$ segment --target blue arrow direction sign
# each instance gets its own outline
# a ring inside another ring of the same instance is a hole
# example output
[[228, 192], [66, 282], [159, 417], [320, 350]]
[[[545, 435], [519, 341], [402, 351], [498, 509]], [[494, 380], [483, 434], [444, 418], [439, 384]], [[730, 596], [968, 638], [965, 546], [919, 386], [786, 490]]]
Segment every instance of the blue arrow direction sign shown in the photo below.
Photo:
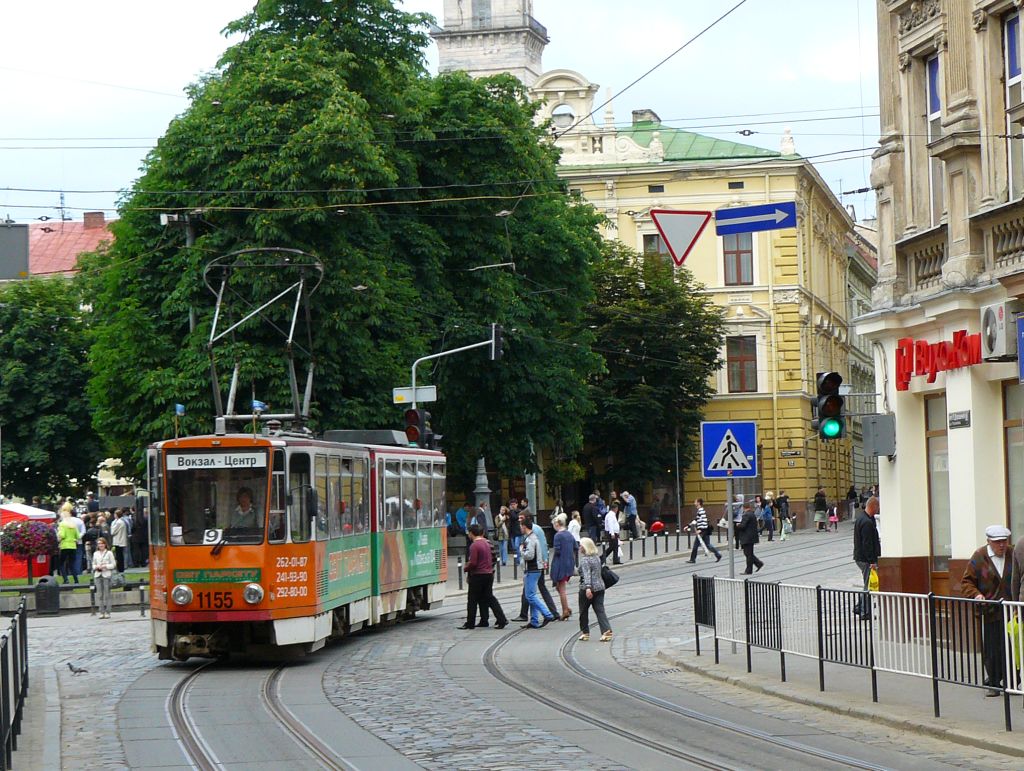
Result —
[[757, 430], [755, 421], [706, 421], [701, 423], [701, 449], [703, 477], [709, 479], [726, 478], [757, 477]]
[[796, 202], [782, 202], [771, 204], [733, 208], [720, 209], [715, 212], [716, 234], [720, 236], [735, 234], [796, 227]]

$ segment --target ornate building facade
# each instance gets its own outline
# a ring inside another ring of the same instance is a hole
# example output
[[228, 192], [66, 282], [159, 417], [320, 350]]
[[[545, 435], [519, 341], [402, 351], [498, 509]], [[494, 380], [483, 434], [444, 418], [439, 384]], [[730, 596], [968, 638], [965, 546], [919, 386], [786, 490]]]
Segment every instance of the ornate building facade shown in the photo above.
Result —
[[1007, 523], [1016, 537], [1024, 534], [1024, 395], [1018, 372], [1014, 315], [1024, 294], [1024, 102], [1021, 71], [1022, 21], [1019, 2], [1008, 0], [879, 0], [878, 9], [882, 136], [873, 161], [872, 180], [878, 199], [879, 265], [873, 312], [860, 321], [857, 329], [875, 343], [877, 389], [896, 422], [896, 454], [880, 461], [882, 561], [879, 572], [883, 588], [910, 591], [956, 591], [969, 555], [983, 542], [986, 525]]
[[[706, 420], [758, 420], [761, 477], [737, 487], [752, 492], [787, 490], [796, 511], [802, 511], [818, 486], [825, 486], [831, 498], [842, 497], [849, 485], [874, 483], [873, 469], [855, 457], [853, 437], [860, 429], [852, 425], [847, 439], [820, 443], [810, 426], [816, 372], [836, 370], [846, 376], [856, 364], [864, 385], [873, 381], [870, 354], [856, 351], [851, 332], [851, 286], [856, 282], [858, 297], [865, 297], [874, 281], [874, 265], [870, 244], [856, 235], [852, 219], [810, 163], [796, 154], [792, 137], [786, 135], [777, 151], [705, 136], [666, 126], [652, 110], [634, 110], [627, 126], [617, 122], [611, 103], [594, 112], [600, 88], [580, 73], [567, 69], [542, 71], [539, 51], [517, 44], [520, 59], [505, 59], [503, 71], [529, 74], [521, 78], [541, 105], [539, 120], [552, 122], [554, 143], [561, 149], [560, 177], [608, 218], [603, 233], [639, 250], [670, 256], [650, 214], [652, 209], [702, 210], [712, 212], [723, 207], [797, 201], [797, 228], [718, 238], [710, 224], [685, 262], [717, 305], [725, 309], [727, 336], [720, 353], [725, 365], [716, 375], [716, 396], [706, 411]], [[465, 44], [454, 56], [449, 27], [464, 30], [468, 12], [501, 11], [505, 18], [528, 19], [517, 28], [520, 42], [533, 26], [531, 2], [445, 0], [445, 30], [433, 33], [440, 46], [442, 71], [462, 69], [477, 77], [495, 72], [495, 61], [484, 53], [507, 44], [506, 27], [473, 27], [474, 44]], [[685, 470], [683, 502], [700, 496], [710, 503], [724, 503], [725, 483], [703, 480], [699, 468]], [[645, 491], [649, 500], [674, 494], [674, 483]]]

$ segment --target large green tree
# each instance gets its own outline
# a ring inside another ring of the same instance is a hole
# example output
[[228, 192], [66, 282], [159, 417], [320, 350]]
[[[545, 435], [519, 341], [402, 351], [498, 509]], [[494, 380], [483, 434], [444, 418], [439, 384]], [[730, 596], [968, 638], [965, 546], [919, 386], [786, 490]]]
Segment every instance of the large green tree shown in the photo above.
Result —
[[588, 308], [588, 320], [595, 332], [594, 350], [604, 356], [606, 371], [591, 382], [592, 397], [596, 410], [587, 422], [586, 437], [592, 456], [612, 459], [602, 478], [630, 486], [657, 479], [674, 464], [674, 446], [678, 430], [680, 460], [684, 467], [692, 461], [699, 448], [699, 425], [703, 408], [714, 392], [711, 376], [719, 367], [723, 325], [720, 311], [685, 267], [676, 270], [661, 254], [640, 255], [618, 242], [609, 242], [594, 274], [599, 299]]
[[92, 426], [89, 405], [85, 392], [88, 377], [86, 325], [78, 286], [64, 278], [36, 279], [12, 282], [0, 288], [0, 428], [2, 432], [2, 484], [4, 494], [25, 497], [66, 493], [85, 489], [94, 476], [102, 456], [100, 444]]
[[[242, 248], [276, 246], [301, 249], [321, 259], [326, 273], [312, 305], [316, 367], [315, 418], [317, 427], [400, 427], [402, 414], [391, 403], [391, 388], [408, 383], [410, 363], [419, 356], [484, 338], [489, 322], [504, 322], [510, 331], [507, 360], [490, 366], [484, 354], [454, 357], [421, 373], [421, 381], [440, 384], [437, 418], [456, 466], [469, 467], [478, 452], [496, 459], [501, 470], [515, 473], [532, 464], [530, 439], [542, 444], [555, 434], [578, 447], [582, 417], [588, 407], [585, 381], [598, 363], [578, 342], [578, 308], [590, 295], [589, 267], [599, 252], [592, 210], [571, 204], [555, 175], [555, 153], [543, 140], [521, 86], [506, 76], [476, 82], [460, 74], [429, 78], [422, 63], [425, 18], [397, 11], [389, 0], [265, 0], [228, 29], [245, 36], [191, 92], [191, 107], [172, 123], [144, 164], [142, 176], [124, 200], [113, 249], [85, 263], [88, 287], [96, 309], [90, 393], [96, 405], [96, 425], [121, 457], [137, 457], [138, 447], [171, 431], [170, 406], [177, 401], [190, 406], [183, 431], [209, 431], [211, 408], [206, 351], [214, 304], [202, 281], [203, 266], [213, 258]], [[288, 405], [280, 337], [270, 327], [251, 325], [219, 352], [225, 369], [238, 360], [244, 388], [279, 410]], [[160, 212], [190, 215], [195, 243], [186, 247], [184, 232], [160, 226]], [[240, 277], [239, 293], [252, 299], [270, 296], [270, 276]], [[288, 315], [284, 304], [267, 312], [279, 325]], [[514, 261], [517, 267], [472, 271], [476, 266]]]

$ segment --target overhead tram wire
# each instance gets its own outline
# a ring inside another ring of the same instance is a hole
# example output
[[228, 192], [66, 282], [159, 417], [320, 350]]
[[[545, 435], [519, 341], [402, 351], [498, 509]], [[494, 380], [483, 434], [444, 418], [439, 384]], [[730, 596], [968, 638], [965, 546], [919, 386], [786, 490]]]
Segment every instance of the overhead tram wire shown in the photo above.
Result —
[[595, 107], [587, 114], [578, 119], [564, 130], [554, 134], [558, 138], [568, 133], [627, 91], [650, 75], [724, 20], [748, 1], [740, 0], [736, 4], [697, 33], [678, 48], [623, 88]]

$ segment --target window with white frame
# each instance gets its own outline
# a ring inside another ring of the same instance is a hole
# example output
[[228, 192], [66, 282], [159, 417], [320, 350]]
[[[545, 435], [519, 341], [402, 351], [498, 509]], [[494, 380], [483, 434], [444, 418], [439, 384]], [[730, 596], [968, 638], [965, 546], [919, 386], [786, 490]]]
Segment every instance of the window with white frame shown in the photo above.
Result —
[[1009, 197], [1012, 201], [1024, 195], [1024, 140], [1010, 138], [1021, 134], [1021, 125], [1012, 121], [1009, 113], [1024, 102], [1022, 94], [1021, 43], [1021, 31], [1020, 14], [1015, 13], [1005, 16], [1003, 22], [1004, 70], [1006, 122], [1006, 142], [1008, 173]]
[[726, 235], [722, 237], [724, 264], [724, 284], [728, 286], [745, 285], [750, 285], [754, 284], [753, 273], [753, 237], [751, 233]]
[[[941, 116], [941, 97], [940, 64], [938, 53], [926, 58], [926, 74], [927, 136], [929, 143], [942, 137]], [[936, 226], [940, 222], [944, 209], [943, 184], [943, 165], [941, 159], [929, 157], [929, 196], [931, 224]]]
[[726, 366], [728, 381], [728, 389], [730, 393], [748, 393], [757, 391], [757, 363], [756, 336], [752, 335], [731, 336], [726, 339]]

